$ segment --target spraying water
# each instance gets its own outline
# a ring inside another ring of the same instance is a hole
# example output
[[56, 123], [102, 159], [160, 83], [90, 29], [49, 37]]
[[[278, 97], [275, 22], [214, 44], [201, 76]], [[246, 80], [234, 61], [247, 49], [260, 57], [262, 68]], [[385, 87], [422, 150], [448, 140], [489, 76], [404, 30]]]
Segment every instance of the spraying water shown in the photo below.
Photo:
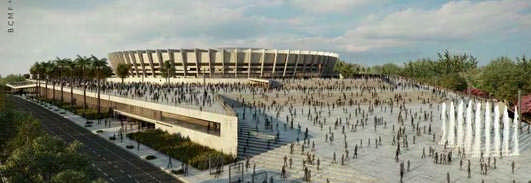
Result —
[[504, 155], [509, 155], [509, 128], [510, 130], [509, 121], [510, 121], [508, 115], [507, 106], [504, 106], [503, 123], [503, 143], [504, 147], [503, 152]]
[[500, 130], [499, 124], [500, 126], [499, 121], [500, 116], [499, 111], [499, 106], [497, 105], [495, 105], [494, 112], [495, 113], [494, 118], [494, 135], [495, 133], [494, 142], [494, 154], [495, 152], [494, 156], [496, 157], [500, 155], [500, 137], [499, 128]]
[[462, 100], [461, 100], [458, 107], [457, 120], [457, 140], [456, 147], [462, 147], [463, 143], [463, 125], [464, 121], [463, 117], [464, 105]]
[[480, 152], [481, 140], [481, 121], [480, 117], [481, 111], [481, 103], [477, 103], [476, 105], [475, 118], [475, 125], [474, 140], [474, 144], [473, 151], [476, 157], [479, 156]]
[[491, 122], [491, 112], [490, 114], [491, 109], [489, 104], [488, 101], [485, 105], [485, 154], [486, 156], [490, 156], [490, 151], [491, 139], [490, 141], [491, 133], [491, 126], [490, 128]]
[[515, 105], [515, 112], [513, 124], [514, 129], [513, 132], [513, 143], [514, 141], [513, 150], [513, 154], [511, 155], [519, 155], [519, 150], [518, 133], [518, 129], [519, 125], [517, 108]]
[[466, 130], [465, 139], [465, 143], [464, 148], [465, 146], [465, 152], [467, 153], [471, 152], [472, 144], [472, 101], [470, 100], [467, 107], [466, 114]]
[[442, 105], [441, 119], [442, 117], [442, 137], [440, 143], [441, 144], [447, 143], [446, 142], [446, 105], [444, 102]]
[[449, 112], [450, 119], [450, 123], [448, 129], [449, 129], [448, 138], [448, 144], [451, 146], [455, 145], [454, 144], [455, 138], [455, 112], [453, 102], [451, 102], [450, 105], [450, 114]]

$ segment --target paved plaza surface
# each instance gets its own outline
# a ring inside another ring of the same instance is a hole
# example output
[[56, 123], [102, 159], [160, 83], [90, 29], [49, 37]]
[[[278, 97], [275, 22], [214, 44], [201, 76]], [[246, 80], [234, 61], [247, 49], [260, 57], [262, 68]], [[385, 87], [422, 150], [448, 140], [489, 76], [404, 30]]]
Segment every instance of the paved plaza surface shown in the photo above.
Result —
[[[409, 161], [409, 171], [405, 170], [403, 182], [446, 182], [449, 173], [451, 182], [509, 182], [526, 182], [531, 180], [529, 161], [531, 162], [530, 136], [527, 124], [521, 123], [519, 138], [520, 156], [497, 157], [496, 168], [494, 168], [493, 157], [486, 175], [481, 173], [480, 158], [465, 154], [461, 168], [458, 150], [454, 150], [453, 162], [437, 165], [429, 151], [430, 147], [439, 153], [449, 151], [439, 144], [441, 137], [441, 102], [469, 100], [454, 93], [440, 92], [428, 87], [416, 86], [404, 81], [388, 83], [377, 80], [332, 80], [327, 84], [320, 81], [305, 80], [287, 83], [286, 90], [272, 91], [254, 95], [235, 93], [231, 96], [249, 104], [245, 107], [236, 107], [242, 128], [247, 128], [249, 132], [245, 132], [240, 136], [253, 136], [246, 138], [273, 139], [278, 133], [280, 146], [273, 148], [265, 148], [254, 140], [250, 143], [245, 139], [240, 137], [240, 156], [250, 155], [252, 164], [281, 172], [285, 156], [293, 161], [293, 168], [286, 168], [289, 180], [299, 181], [303, 175], [303, 161], [309, 153], [314, 160], [313, 164], [306, 163], [312, 174], [312, 182], [350, 182], [400, 182], [400, 163], [403, 162], [406, 170]], [[406, 148], [402, 142], [398, 162], [395, 158], [397, 144], [392, 141], [401, 126], [404, 130], [408, 143]], [[309, 140], [302, 154], [303, 139], [306, 128], [308, 128]], [[272, 119], [272, 128], [267, 130], [264, 126], [266, 118]], [[312, 90], [301, 90], [296, 88], [303, 85], [317, 87]], [[471, 177], [468, 178], [467, 165], [469, 159], [471, 163]], [[359, 146], [357, 158], [353, 158], [355, 146]], [[348, 149], [349, 155], [341, 165], [341, 157], [346, 155]], [[294, 144], [294, 153], [290, 153], [290, 144]], [[320, 166], [318, 171], [315, 160], [320, 159]], [[514, 160], [515, 168], [513, 175], [511, 164]], [[403, 117], [403, 123], [399, 122], [399, 114]], [[295, 125], [291, 130], [291, 120]], [[328, 139], [333, 135], [333, 143]], [[376, 139], [381, 141], [376, 147]], [[329, 86], [337, 88], [322, 89]], [[350, 98], [354, 104], [349, 106]], [[426, 157], [421, 157], [424, 150]], [[334, 162], [334, 152], [337, 158]], [[253, 117], [256, 109], [256, 117]]]
[[[520, 155], [503, 157], [489, 158], [485, 157], [483, 162], [489, 161], [486, 174], [481, 172], [480, 158], [467, 154], [461, 155], [458, 149], [441, 146], [441, 103], [458, 102], [463, 100], [466, 104], [470, 98], [454, 93], [419, 85], [405, 80], [372, 78], [374, 79], [338, 79], [282, 80], [283, 85], [282, 89], [267, 89], [244, 86], [226, 86], [231, 88], [209, 90], [206, 94], [208, 101], [203, 103], [201, 96], [197, 98], [185, 93], [181, 95], [193, 102], [183, 100], [180, 105], [191, 105], [205, 103], [202, 109], [216, 111], [217, 105], [211, 98], [218, 93], [237, 101], [231, 104], [239, 118], [238, 149], [238, 157], [241, 161], [224, 167], [224, 171], [219, 174], [212, 174], [208, 171], [192, 170], [189, 176], [178, 176], [183, 182], [228, 182], [230, 168], [230, 180], [250, 181], [254, 173], [255, 182], [272, 179], [276, 182], [305, 182], [307, 177], [313, 182], [400, 182], [401, 163], [403, 167], [403, 182], [446, 182], [449, 176], [450, 182], [524, 182], [531, 180], [531, 136], [528, 123], [520, 123], [519, 144]], [[150, 162], [153, 166], [167, 172], [179, 168], [180, 162], [174, 159], [175, 168], [168, 168], [167, 156], [144, 146], [138, 151], [125, 149], [124, 145], [136, 143], [127, 138], [122, 142], [111, 142], [139, 158], [154, 153], [159, 159]], [[93, 132], [103, 130], [99, 135], [107, 140], [121, 125], [107, 127], [96, 125], [87, 129]], [[433, 154], [447, 154], [451, 151], [452, 161], [436, 162]], [[169, 100], [159, 97], [155, 97], [158, 102]], [[200, 89], [196, 88], [190, 91], [201, 94]], [[468, 177], [468, 160], [470, 160], [470, 177]], [[476, 98], [476, 102], [487, 102]], [[135, 132], [134, 127], [127, 132]], [[118, 91], [105, 91], [118, 94]], [[510, 148], [514, 147], [511, 139]]]

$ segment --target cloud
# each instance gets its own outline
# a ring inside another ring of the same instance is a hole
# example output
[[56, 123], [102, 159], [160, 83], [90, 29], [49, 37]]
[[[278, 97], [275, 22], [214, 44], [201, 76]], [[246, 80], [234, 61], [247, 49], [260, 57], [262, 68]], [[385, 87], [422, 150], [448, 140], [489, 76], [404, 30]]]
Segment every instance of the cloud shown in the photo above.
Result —
[[404, 46], [427, 41], [464, 41], [478, 39], [483, 39], [485, 35], [501, 36], [505, 36], [519, 32], [528, 31], [531, 26], [530, 22], [531, 16], [522, 12], [529, 9], [528, 3], [521, 1], [487, 1], [474, 3], [469, 1], [454, 2], [452, 1], [443, 5], [438, 9], [431, 10], [415, 9], [408, 9], [392, 13], [379, 18], [371, 16], [371, 20], [348, 31], [342, 36], [336, 39], [343, 49], [356, 52], [361, 51], [366, 51], [374, 48]]
[[354, 9], [353, 8], [366, 5], [372, 2], [374, 2], [370, 0], [293, 0], [289, 2], [294, 6], [302, 9], [309, 12], [321, 13], [340, 12], [344, 12], [350, 10]]
[[[237, 0], [226, 0], [184, 1], [162, 0], [157, 2], [138, 0], [93, 1], [80, 5], [55, 0], [43, 4], [39, 1], [22, 1], [16, 5], [16, 33], [0, 33], [0, 53], [5, 59], [1, 61], [0, 73], [23, 73], [35, 62], [60, 57], [71, 57], [77, 54], [86, 55], [93, 54], [100, 57], [106, 57], [108, 53], [117, 50], [167, 48], [216, 47], [252, 47], [301, 49], [337, 52], [366, 60], [388, 57], [410, 55], [409, 59], [426, 49], [432, 53], [435, 48], [439, 49], [455, 42], [466, 41], [471, 42], [486, 39], [493, 40], [489, 44], [501, 47], [510, 44], [505, 37], [515, 41], [512, 48], [524, 47], [515, 52], [523, 53], [528, 50], [530, 34], [526, 32], [531, 26], [529, 3], [522, 1], [489, 1], [473, 2], [465, 1], [436, 4], [428, 8], [420, 6], [403, 10], [383, 9], [397, 4], [388, 3], [383, 7], [377, 7], [383, 4], [365, 0], [344, 0], [328, 1], [306, 0], [259, 0], [255, 1]], [[433, 49], [424, 47], [432, 42]], [[4, 3], [0, 3], [0, 8], [6, 8]]]

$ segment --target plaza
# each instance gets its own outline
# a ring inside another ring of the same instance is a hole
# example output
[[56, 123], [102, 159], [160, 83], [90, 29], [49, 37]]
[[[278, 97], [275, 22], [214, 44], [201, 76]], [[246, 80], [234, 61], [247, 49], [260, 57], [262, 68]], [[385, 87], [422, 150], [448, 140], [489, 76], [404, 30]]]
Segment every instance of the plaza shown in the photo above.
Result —
[[[117, 100], [112, 97], [126, 98], [143, 107], [149, 107], [157, 104], [164, 108], [172, 108], [176, 107], [215, 115], [222, 114], [232, 116], [235, 131], [223, 132], [224, 124], [221, 124], [221, 137], [232, 133], [230, 142], [235, 149], [233, 154], [239, 161], [224, 166], [223, 171], [213, 174], [209, 171], [194, 170], [191, 175], [179, 177], [186, 182], [221, 182], [243, 180], [273, 179], [274, 181], [317, 182], [399, 182], [402, 178], [402, 182], [446, 182], [449, 177], [450, 182], [504, 182], [529, 180], [529, 168], [526, 163], [531, 159], [529, 145], [529, 124], [525, 122], [518, 123], [518, 134], [511, 131], [508, 146], [512, 150], [517, 143], [520, 155], [503, 154], [497, 157], [480, 157], [476, 154], [462, 152], [460, 148], [447, 146], [443, 143], [448, 137], [448, 121], [443, 129], [444, 118], [450, 120], [450, 115], [443, 117], [443, 103], [470, 101], [480, 103], [495, 102], [418, 84], [402, 78], [374, 77], [365, 77], [356, 79], [289, 79], [277, 80], [283, 84], [281, 88], [258, 87], [251, 84], [251, 80], [241, 79], [227, 83], [208, 81], [203, 85], [198, 81], [185, 84], [157, 82], [145, 83], [131, 81], [124, 84], [110, 81], [103, 84], [101, 100]], [[197, 130], [171, 130], [181, 128], [182, 123], [172, 123], [173, 127], [169, 129], [156, 123], [165, 122], [160, 117], [153, 127], [190, 136], [192, 140], [204, 145], [227, 152], [223, 147], [215, 147], [220, 143], [206, 143], [199, 140], [204, 137], [205, 131]], [[132, 120], [153, 121], [133, 114], [126, 115]], [[86, 89], [95, 100], [95, 86]], [[478, 136], [481, 144], [485, 144], [487, 136]], [[476, 121], [472, 120], [470, 126], [475, 127]], [[470, 159], [470, 178], [467, 174]], [[69, 88], [65, 88], [65, 97], [69, 92]], [[518, 143], [512, 140], [517, 135]], [[222, 96], [221, 100], [217, 99], [213, 96]], [[94, 100], [89, 104], [95, 108]], [[56, 100], [61, 94], [55, 93]], [[225, 141], [221, 145], [231, 144]], [[182, 112], [183, 115], [191, 112]], [[162, 161], [160, 167], [164, 167]], [[494, 140], [495, 136], [489, 138]]]

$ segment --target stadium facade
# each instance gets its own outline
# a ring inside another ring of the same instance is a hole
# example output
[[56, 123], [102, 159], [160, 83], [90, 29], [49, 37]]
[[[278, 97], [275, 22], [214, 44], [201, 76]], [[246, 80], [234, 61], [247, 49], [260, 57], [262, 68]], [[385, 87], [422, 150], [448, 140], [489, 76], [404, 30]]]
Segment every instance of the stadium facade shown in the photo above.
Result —
[[117, 65], [121, 63], [129, 64], [131, 66], [130, 77], [154, 78], [161, 77], [161, 67], [165, 61], [169, 61], [175, 68], [175, 77], [197, 77], [226, 78], [286, 78], [319, 77], [330, 77], [334, 75], [333, 68], [338, 59], [338, 54], [327, 52], [295, 50], [261, 49], [251, 48], [233, 48], [203, 49], [195, 48], [193, 49], [171, 49], [139, 50], [121, 51], [113, 52], [108, 55], [113, 70], [116, 74]]

